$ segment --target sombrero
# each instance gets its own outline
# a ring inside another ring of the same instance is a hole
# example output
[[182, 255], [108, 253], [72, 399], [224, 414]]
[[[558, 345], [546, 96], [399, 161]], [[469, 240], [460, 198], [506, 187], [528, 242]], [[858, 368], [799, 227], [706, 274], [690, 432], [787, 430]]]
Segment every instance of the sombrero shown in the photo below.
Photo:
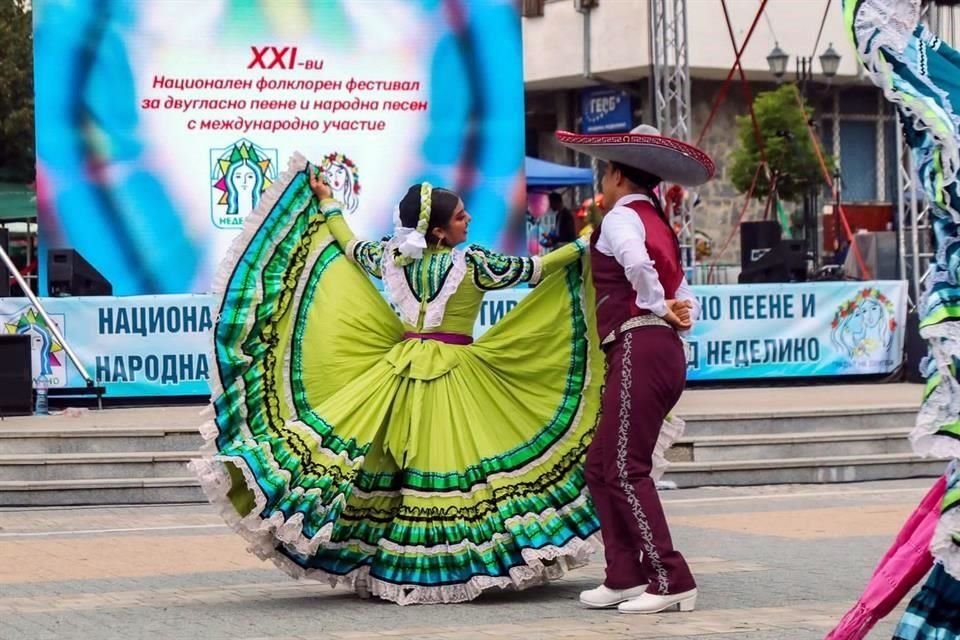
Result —
[[662, 135], [655, 128], [648, 125], [640, 125], [627, 134], [578, 134], [559, 130], [555, 136], [560, 143], [576, 151], [602, 160], [616, 162], [648, 172], [667, 182], [689, 187], [694, 187], [705, 183], [713, 177], [715, 172], [714, 163], [706, 153], [694, 146]]

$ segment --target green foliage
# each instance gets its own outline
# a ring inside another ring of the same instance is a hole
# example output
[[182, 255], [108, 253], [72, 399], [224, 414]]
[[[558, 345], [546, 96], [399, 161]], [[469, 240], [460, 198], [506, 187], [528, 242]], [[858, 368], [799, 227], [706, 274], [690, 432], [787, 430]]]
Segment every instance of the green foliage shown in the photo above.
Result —
[[0, 180], [29, 181], [33, 179], [35, 163], [33, 55], [32, 12], [26, 0], [0, 0], [0, 150]]
[[[765, 201], [770, 190], [771, 173], [777, 175], [777, 192], [782, 200], [795, 202], [802, 199], [803, 195], [813, 188], [821, 186], [825, 181], [806, 124], [813, 116], [812, 108], [801, 109], [797, 101], [797, 87], [792, 84], [786, 84], [773, 91], [757, 94], [753, 107], [764, 144], [768, 165], [772, 172], [761, 171], [752, 197]], [[738, 148], [732, 154], [731, 180], [736, 189], [742, 193], [748, 193], [761, 158], [750, 114], [737, 117]], [[833, 172], [833, 159], [824, 153], [828, 171]]]

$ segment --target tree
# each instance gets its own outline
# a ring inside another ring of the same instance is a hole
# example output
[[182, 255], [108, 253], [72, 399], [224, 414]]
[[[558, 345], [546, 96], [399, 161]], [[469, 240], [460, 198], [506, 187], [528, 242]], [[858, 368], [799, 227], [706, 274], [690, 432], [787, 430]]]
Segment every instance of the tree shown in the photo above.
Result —
[[[776, 195], [783, 200], [797, 202], [825, 181], [806, 123], [812, 120], [813, 111], [808, 107], [801, 109], [797, 99], [797, 86], [786, 84], [773, 91], [760, 93], [756, 96], [753, 106], [764, 145], [769, 171], [761, 170], [752, 196], [759, 200], [767, 200], [771, 179], [776, 178]], [[731, 182], [741, 194], [749, 191], [761, 158], [752, 121], [749, 115], [737, 116], [737, 133], [739, 145], [732, 155]], [[832, 173], [833, 159], [824, 153], [828, 171]]]
[[33, 64], [32, 12], [28, 0], [0, 0], [0, 148], [3, 152], [0, 156], [0, 180], [33, 181], [35, 168], [34, 99]]

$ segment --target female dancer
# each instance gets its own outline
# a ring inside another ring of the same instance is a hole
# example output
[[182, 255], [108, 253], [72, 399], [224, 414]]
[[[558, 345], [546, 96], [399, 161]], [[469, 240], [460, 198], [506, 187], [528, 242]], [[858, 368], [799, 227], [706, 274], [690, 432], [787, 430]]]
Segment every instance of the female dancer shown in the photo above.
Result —
[[930, 356], [922, 365], [927, 382], [922, 405], [910, 440], [917, 455], [950, 459], [949, 465], [915, 510], [876, 569], [861, 598], [827, 637], [831, 640], [857, 640], [865, 638], [876, 622], [891, 612], [926, 574], [926, 582], [911, 600], [894, 632], [894, 640], [960, 638], [960, 422], [960, 388], [956, 367], [960, 353], [960, 289], [957, 284], [960, 253], [960, 189], [960, 110], [960, 54], [921, 24], [921, 2], [914, 0], [843, 0], [845, 24], [867, 74], [896, 108], [915, 167], [914, 185], [930, 206], [930, 218], [937, 248], [919, 307], [921, 335], [929, 341]]
[[[542, 583], [587, 560], [599, 525], [587, 492], [582, 464], [599, 410], [603, 363], [598, 344], [583, 240], [541, 258], [507, 257], [476, 246], [463, 247], [471, 218], [457, 194], [425, 184], [412, 186], [400, 203], [393, 238], [372, 243], [355, 239], [317, 169], [295, 156], [288, 172], [266, 193], [233, 248], [222, 276], [222, 302], [214, 334], [216, 369], [212, 378], [214, 419], [204, 431], [208, 441], [205, 458], [193, 464], [208, 495], [256, 552], [295, 576], [316, 577], [402, 604], [466, 601], [493, 587], [521, 589]], [[472, 337], [485, 292], [528, 283], [539, 285], [475, 343]], [[368, 276], [382, 280], [395, 314]]]

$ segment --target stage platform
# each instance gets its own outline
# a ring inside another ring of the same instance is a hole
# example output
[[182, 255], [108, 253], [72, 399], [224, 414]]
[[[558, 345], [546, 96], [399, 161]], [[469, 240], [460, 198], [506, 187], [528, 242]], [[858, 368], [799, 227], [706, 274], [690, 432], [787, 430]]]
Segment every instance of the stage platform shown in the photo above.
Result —
[[[944, 470], [943, 461], [923, 460], [912, 454], [907, 438], [920, 403], [922, 385], [905, 384], [818, 386], [689, 390], [684, 396], [676, 412], [688, 422], [684, 436], [668, 454], [672, 464], [665, 479], [681, 487], [843, 482], [935, 476]], [[200, 501], [203, 497], [185, 465], [195, 454], [201, 443], [197, 428], [205, 419], [202, 405], [70, 410], [47, 416], [10, 417], [0, 421], [0, 506], [67, 504], [132, 504]]]

